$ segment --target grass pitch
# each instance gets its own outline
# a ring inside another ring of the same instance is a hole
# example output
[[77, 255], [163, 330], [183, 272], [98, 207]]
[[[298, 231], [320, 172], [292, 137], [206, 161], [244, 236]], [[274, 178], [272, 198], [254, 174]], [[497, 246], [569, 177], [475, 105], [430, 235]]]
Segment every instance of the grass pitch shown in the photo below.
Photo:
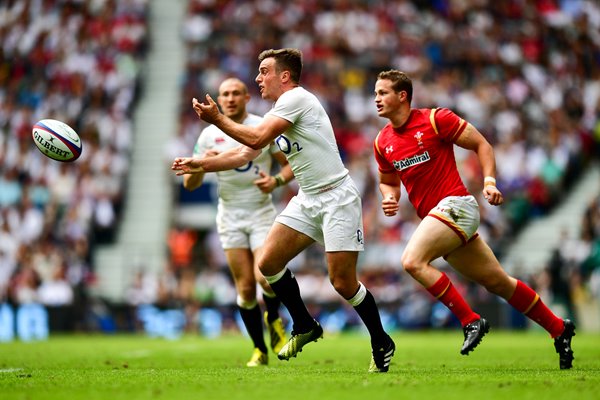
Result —
[[187, 336], [175, 341], [137, 336], [52, 336], [49, 341], [27, 343], [17, 342], [0, 344], [0, 398], [4, 400], [21, 399], [43, 400], [100, 399], [121, 400], [148, 399], [247, 400], [251, 399], [304, 400], [339, 399], [347, 400], [398, 399], [461, 399], [469, 398], [498, 399], [598, 399], [600, 390], [600, 334], [578, 333], [573, 342], [576, 359], [572, 370], [560, 370], [551, 339], [543, 332], [510, 332], [492, 331], [470, 356], [461, 356], [462, 330], [414, 332], [397, 332], [392, 335], [398, 347], [388, 374], [370, 374], [366, 372], [370, 359], [369, 338], [359, 333], [336, 336], [325, 334], [325, 339], [307, 345], [296, 359], [281, 362], [271, 352], [269, 367], [249, 368], [244, 366], [252, 351], [250, 340], [239, 335], [226, 336], [213, 340], [195, 336]]

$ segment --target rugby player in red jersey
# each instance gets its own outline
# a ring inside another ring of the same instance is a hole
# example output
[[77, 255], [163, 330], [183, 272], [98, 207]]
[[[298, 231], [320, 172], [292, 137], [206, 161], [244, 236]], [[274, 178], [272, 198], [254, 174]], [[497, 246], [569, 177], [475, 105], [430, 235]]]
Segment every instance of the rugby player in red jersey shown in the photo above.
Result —
[[476, 347], [489, 330], [489, 323], [472, 309], [455, 288], [446, 274], [432, 266], [432, 261], [442, 256], [456, 270], [467, 278], [483, 286], [489, 291], [507, 300], [510, 305], [546, 329], [554, 340], [555, 349], [559, 356], [561, 369], [572, 368], [573, 353], [570, 342], [575, 333], [574, 322], [556, 316], [543, 302], [538, 294], [526, 284], [508, 275], [504, 270], [490, 248], [477, 233], [480, 221], [479, 207], [475, 198], [468, 191], [460, 177], [454, 156], [454, 145], [473, 151], [477, 154], [484, 176], [483, 196], [490, 204], [496, 206], [503, 203], [502, 194], [496, 186], [496, 168], [493, 147], [475, 127], [446, 108], [418, 109], [411, 107], [413, 88], [411, 79], [402, 71], [390, 70], [379, 73], [375, 86], [375, 102], [379, 116], [389, 119], [389, 123], [380, 131], [374, 142], [374, 151], [379, 170], [379, 187], [383, 197], [382, 208], [386, 216], [395, 216], [399, 210], [400, 184], [404, 185], [410, 200], [422, 220], [407, 244], [401, 260], [404, 269], [458, 318], [464, 330], [464, 341], [460, 353], [466, 355]]

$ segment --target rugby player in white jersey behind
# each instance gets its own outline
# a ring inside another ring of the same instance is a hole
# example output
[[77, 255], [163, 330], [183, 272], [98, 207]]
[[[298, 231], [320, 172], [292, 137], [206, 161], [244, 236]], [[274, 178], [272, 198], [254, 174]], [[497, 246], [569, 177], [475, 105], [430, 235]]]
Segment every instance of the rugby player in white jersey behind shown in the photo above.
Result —
[[[274, 101], [274, 106], [264, 117], [262, 122], [254, 126], [242, 125], [220, 113], [216, 103], [207, 95], [205, 105], [193, 98], [192, 105], [201, 119], [215, 125], [228, 135], [252, 149], [260, 149], [274, 141], [287, 157], [300, 188], [299, 192], [276, 219], [268, 235], [258, 263], [260, 270], [289, 312], [293, 320], [292, 337], [278, 354], [279, 359], [286, 360], [297, 355], [306, 344], [322, 337], [323, 329], [308, 311], [301, 297], [297, 281], [286, 265], [294, 257], [313, 243], [318, 242], [325, 247], [329, 278], [335, 290], [354, 307], [370, 333], [372, 354], [369, 372], [387, 372], [395, 349], [395, 344], [383, 328], [376, 303], [372, 295], [358, 279], [356, 271], [358, 252], [364, 250], [361, 197], [341, 159], [330, 120], [316, 96], [301, 87], [302, 54], [298, 49], [264, 50], [259, 56], [259, 72], [256, 78], [263, 99]], [[192, 160], [184, 165], [173, 165], [174, 169], [186, 173], [202, 172], [202, 166]]]
[[[237, 291], [237, 304], [244, 324], [254, 346], [251, 358], [246, 365], [250, 367], [268, 364], [268, 353], [264, 338], [260, 307], [257, 302], [257, 281], [261, 286], [266, 309], [264, 319], [270, 333], [271, 347], [276, 353], [285, 345], [285, 333], [282, 321], [278, 313], [280, 302], [256, 266], [256, 259], [276, 216], [276, 210], [270, 193], [275, 188], [293, 179], [293, 174], [285, 157], [273, 143], [266, 143], [265, 148], [255, 152], [226, 135], [214, 125], [210, 125], [201, 132], [194, 149], [193, 156], [203, 167], [204, 172], [184, 175], [184, 187], [191, 191], [201, 186], [205, 172], [217, 172], [218, 194], [217, 229]], [[221, 83], [217, 100], [222, 112], [233, 120], [251, 126], [259, 124], [263, 118], [247, 112], [246, 106], [250, 99], [246, 85], [238, 78], [228, 78]], [[269, 175], [274, 159], [281, 165], [281, 172], [274, 177]], [[186, 158], [178, 158], [175, 163], [185, 163]]]

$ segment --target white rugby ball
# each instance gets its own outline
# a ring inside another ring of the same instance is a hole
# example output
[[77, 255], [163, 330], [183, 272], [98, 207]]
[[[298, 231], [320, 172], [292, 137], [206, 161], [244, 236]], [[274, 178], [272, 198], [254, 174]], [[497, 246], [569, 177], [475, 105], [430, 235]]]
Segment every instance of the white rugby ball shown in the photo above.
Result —
[[38, 149], [45, 155], [54, 160], [65, 162], [70, 162], [74, 161], [81, 155], [82, 149], [82, 143], [78, 134], [68, 125], [60, 121], [52, 119], [43, 119], [34, 124], [32, 131], [32, 137]]

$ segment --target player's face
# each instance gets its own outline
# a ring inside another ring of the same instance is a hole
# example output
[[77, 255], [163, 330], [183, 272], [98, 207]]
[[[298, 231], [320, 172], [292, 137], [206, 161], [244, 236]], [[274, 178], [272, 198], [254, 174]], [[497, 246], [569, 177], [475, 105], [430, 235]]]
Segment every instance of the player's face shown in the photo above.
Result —
[[230, 118], [236, 120], [242, 117], [246, 112], [246, 105], [251, 98], [242, 82], [235, 80], [227, 80], [222, 83], [219, 89], [219, 96], [217, 97], [217, 101], [223, 113]]
[[392, 88], [393, 82], [387, 79], [382, 80], [377, 80], [375, 87], [375, 103], [378, 115], [381, 117], [388, 118], [398, 112], [402, 103], [402, 99], [406, 97], [406, 91], [397, 92]]
[[280, 95], [280, 79], [279, 75], [276, 71], [275, 58], [266, 58], [261, 63], [259, 67], [259, 72], [255, 80], [259, 86], [260, 93], [261, 93], [261, 98], [276, 101]]

